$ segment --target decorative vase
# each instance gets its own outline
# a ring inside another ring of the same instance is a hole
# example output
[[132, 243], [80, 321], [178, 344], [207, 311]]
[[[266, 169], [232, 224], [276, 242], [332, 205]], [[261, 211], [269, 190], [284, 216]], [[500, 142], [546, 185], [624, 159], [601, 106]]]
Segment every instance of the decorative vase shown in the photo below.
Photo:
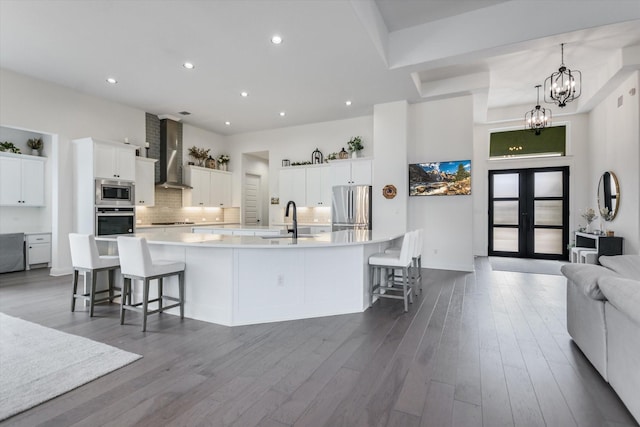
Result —
[[220, 166], [220, 170], [225, 171], [227, 171], [227, 163], [222, 163], [218, 166]]
[[32, 149], [31, 154], [31, 155], [35, 156], [39, 156], [39, 150], [37, 149]]
[[358, 151], [352, 151], [351, 156], [352, 159], [354, 159], [358, 158]]

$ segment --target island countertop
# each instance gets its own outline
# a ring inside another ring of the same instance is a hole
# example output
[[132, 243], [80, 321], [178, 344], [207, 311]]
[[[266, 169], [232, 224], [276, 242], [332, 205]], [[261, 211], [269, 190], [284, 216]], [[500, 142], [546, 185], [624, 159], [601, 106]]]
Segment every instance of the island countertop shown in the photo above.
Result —
[[[402, 236], [397, 234], [366, 230], [344, 230], [333, 232], [299, 236], [295, 243], [290, 235], [275, 236], [239, 236], [198, 233], [165, 233], [149, 231], [132, 234], [127, 236], [145, 237], [150, 245], [159, 244], [177, 246], [191, 246], [239, 249], [246, 248], [258, 248], [269, 249], [276, 248], [289, 249], [318, 247], [335, 247], [390, 242]], [[113, 235], [96, 236], [97, 241], [115, 241], [118, 236]]]

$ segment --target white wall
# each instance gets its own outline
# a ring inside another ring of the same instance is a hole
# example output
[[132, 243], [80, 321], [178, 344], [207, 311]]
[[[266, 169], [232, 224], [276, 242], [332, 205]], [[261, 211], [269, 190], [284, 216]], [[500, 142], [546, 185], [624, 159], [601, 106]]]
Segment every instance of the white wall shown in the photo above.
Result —
[[[240, 189], [242, 188], [243, 166], [236, 162], [242, 162], [242, 153], [269, 151], [269, 189], [268, 198], [279, 197], [279, 172], [283, 159], [288, 159], [292, 162], [311, 161], [311, 154], [317, 148], [325, 155], [334, 152], [339, 152], [342, 147], [347, 148], [347, 141], [358, 135], [362, 137], [364, 148], [361, 153], [364, 157], [373, 155], [373, 116], [365, 116], [356, 118], [262, 131], [230, 136], [228, 142], [231, 158], [231, 169], [234, 175], [233, 188], [233, 205], [238, 206], [241, 199]], [[270, 205], [269, 217], [270, 223], [282, 222], [283, 205]]]
[[[472, 196], [436, 196], [410, 197], [408, 201], [408, 223], [410, 229], [424, 228], [425, 241], [423, 243], [423, 267], [432, 268], [470, 271], [474, 270], [473, 245], [472, 208], [476, 190], [476, 182], [472, 177]], [[473, 160], [473, 98], [469, 96], [448, 99], [411, 105], [409, 111], [408, 163], [421, 163], [438, 161]], [[472, 162], [472, 172], [476, 165]], [[406, 184], [409, 178], [405, 176]]]
[[0, 69], [0, 125], [30, 130], [39, 133], [52, 135], [51, 153], [47, 162], [51, 168], [51, 188], [52, 274], [63, 274], [69, 272], [71, 265], [67, 234], [72, 231], [73, 214], [72, 175], [72, 159], [70, 141], [77, 138], [91, 136], [100, 139], [123, 141], [126, 136], [132, 144], [145, 142], [145, 112], [98, 98], [85, 95], [70, 89], [39, 80], [4, 69]]
[[[625, 237], [624, 252], [630, 254], [640, 254], [640, 102], [640, 72], [635, 71], [590, 113], [588, 140], [590, 156], [588, 165], [589, 171], [587, 180], [590, 191], [589, 205], [597, 209], [596, 190], [600, 176], [606, 171], [613, 171], [618, 179], [620, 187], [620, 201], [618, 214], [614, 220], [605, 227], [615, 231], [616, 235]], [[622, 97], [623, 104], [618, 108], [618, 97]]]
[[[575, 230], [581, 222], [580, 212], [588, 207], [595, 207], [591, 202], [596, 189], [591, 187], [588, 178], [588, 170], [587, 165], [589, 153], [588, 146], [588, 116], [583, 114], [560, 117], [554, 120], [554, 125], [565, 125], [567, 129], [567, 152], [565, 157], [552, 157], [525, 159], [511, 159], [489, 160], [489, 140], [491, 132], [523, 129], [523, 120], [502, 122], [485, 125], [475, 125], [474, 130], [474, 147], [472, 167], [473, 202], [473, 224], [474, 254], [478, 256], [487, 256], [488, 252], [488, 170], [496, 170], [562, 166], [569, 166], [570, 171], [569, 186], [569, 230]], [[505, 109], [503, 114], [510, 117], [521, 115], [521, 110], [513, 109]]]
[[183, 126], [183, 161], [186, 162], [190, 161], [188, 154], [188, 148], [195, 146], [202, 148], [210, 149], [210, 156], [216, 159], [219, 155], [228, 153], [227, 146], [226, 137], [206, 130], [201, 129], [185, 123]]
[[[408, 105], [406, 101], [374, 105], [374, 136], [375, 140], [373, 168], [373, 195], [372, 199], [373, 213], [372, 224], [374, 229], [386, 231], [392, 233], [405, 233], [408, 229], [408, 219], [407, 208], [408, 186], [407, 144], [408, 132]], [[387, 185], [394, 185], [398, 191], [396, 197], [392, 199], [387, 199], [383, 196], [382, 189]]]

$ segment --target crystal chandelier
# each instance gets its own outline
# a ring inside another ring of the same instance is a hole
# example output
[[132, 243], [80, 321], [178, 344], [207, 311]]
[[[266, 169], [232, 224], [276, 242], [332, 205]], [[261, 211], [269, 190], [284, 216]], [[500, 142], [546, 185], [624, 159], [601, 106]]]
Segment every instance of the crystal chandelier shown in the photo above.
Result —
[[542, 129], [546, 127], [551, 124], [551, 111], [547, 109], [541, 107], [539, 101], [539, 90], [542, 85], [536, 85], [537, 93], [537, 105], [530, 111], [525, 114], [525, 127], [534, 131], [536, 135], [540, 135]]
[[577, 70], [573, 71], [567, 68], [564, 64], [564, 44], [561, 44], [561, 54], [562, 61], [560, 67], [557, 72], [552, 73], [545, 81], [544, 88], [544, 100], [548, 103], [554, 103], [561, 107], [565, 107], [567, 102], [570, 102], [578, 98], [581, 94], [581, 72]]

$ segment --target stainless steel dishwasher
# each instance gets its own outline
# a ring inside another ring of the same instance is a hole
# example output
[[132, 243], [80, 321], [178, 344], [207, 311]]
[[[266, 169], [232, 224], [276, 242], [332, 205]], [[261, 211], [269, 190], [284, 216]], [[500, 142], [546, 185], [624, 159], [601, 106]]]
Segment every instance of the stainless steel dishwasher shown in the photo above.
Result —
[[24, 238], [24, 233], [13, 233], [9, 234], [0, 234], [0, 273], [17, 271], [21, 271], [25, 269]]

